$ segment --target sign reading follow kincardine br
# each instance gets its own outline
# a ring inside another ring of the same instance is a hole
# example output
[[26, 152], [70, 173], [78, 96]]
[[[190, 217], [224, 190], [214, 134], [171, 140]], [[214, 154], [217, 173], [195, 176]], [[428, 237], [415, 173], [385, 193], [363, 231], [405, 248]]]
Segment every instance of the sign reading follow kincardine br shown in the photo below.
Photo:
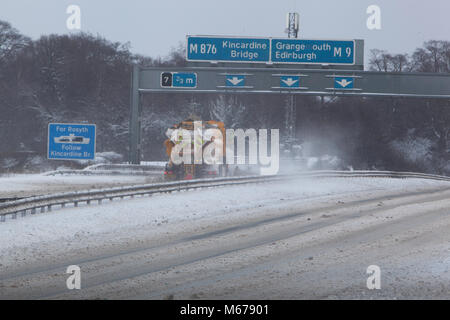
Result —
[[92, 124], [69, 124], [51, 123], [48, 127], [48, 158], [58, 160], [91, 160], [95, 158], [96, 130], [96, 126]]

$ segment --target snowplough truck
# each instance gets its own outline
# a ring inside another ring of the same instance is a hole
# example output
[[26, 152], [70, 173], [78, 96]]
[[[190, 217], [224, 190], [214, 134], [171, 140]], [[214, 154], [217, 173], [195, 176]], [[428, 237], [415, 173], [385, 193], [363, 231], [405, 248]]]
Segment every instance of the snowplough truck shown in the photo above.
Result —
[[[228, 171], [225, 158], [226, 154], [226, 136], [225, 127], [223, 122], [211, 120], [207, 121], [201, 121], [189, 118], [173, 126], [166, 131], [166, 135], [168, 138], [164, 143], [169, 160], [165, 167], [164, 176], [166, 180], [186, 180], [211, 177], [226, 176]], [[206, 136], [205, 131], [208, 129], [219, 129], [222, 135], [222, 140], [223, 160], [221, 164], [206, 164], [203, 158], [203, 152], [208, 145], [214, 142], [215, 138]], [[183, 145], [183, 151], [179, 152], [180, 159], [186, 151], [190, 154], [191, 160], [188, 164], [183, 162], [177, 164], [172, 161], [171, 154], [179, 150], [173, 148], [178, 144], [180, 150]], [[196, 162], [194, 158], [194, 149], [195, 143], [197, 148], [201, 148], [202, 152], [202, 161]], [[183, 128], [186, 135], [186, 131], [190, 135], [190, 139], [183, 139], [182, 130], [178, 130]], [[195, 135], [195, 128], [199, 131]], [[187, 145], [190, 141], [190, 147]], [[193, 125], [197, 121], [196, 126]]]

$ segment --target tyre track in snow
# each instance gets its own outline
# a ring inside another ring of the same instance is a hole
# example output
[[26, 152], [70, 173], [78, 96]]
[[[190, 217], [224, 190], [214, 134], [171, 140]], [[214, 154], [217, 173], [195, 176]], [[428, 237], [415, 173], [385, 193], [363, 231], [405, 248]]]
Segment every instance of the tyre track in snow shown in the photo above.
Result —
[[[306, 210], [297, 210], [273, 217], [263, 218], [257, 218], [250, 222], [244, 223], [234, 223], [229, 227], [211, 227], [215, 230], [208, 232], [204, 232], [184, 237], [174, 240], [166, 241], [161, 244], [157, 245], [122, 250], [111, 254], [107, 254], [97, 255], [81, 259], [66, 260], [62, 263], [50, 265], [13, 272], [0, 274], [0, 279], [6, 280], [40, 273], [56, 271], [69, 265], [92, 263], [103, 260], [125, 256], [132, 254], [136, 254], [150, 250], [178, 245], [185, 242], [204, 239], [209, 237], [221, 235], [263, 225], [282, 221], [321, 212], [325, 212], [330, 210], [350, 208], [355, 206], [366, 205], [383, 202], [385, 200], [405, 199], [402, 201], [407, 201], [409, 197], [423, 196], [428, 200], [430, 195], [438, 194], [450, 189], [447, 189], [442, 189], [430, 190], [424, 195], [423, 191], [404, 193], [387, 196], [372, 197], [367, 199], [354, 200], [326, 206], [319, 205], [315, 208]], [[439, 194], [437, 199], [442, 198]], [[384, 209], [389, 208], [385, 206]]]
[[[335, 225], [349, 223], [353, 220], [414, 204], [428, 204], [448, 200], [450, 196], [449, 190], [438, 189], [425, 192], [416, 192], [358, 200], [331, 206], [318, 205], [315, 209], [303, 211], [293, 207], [290, 213], [252, 221], [244, 224], [217, 228], [208, 232], [183, 238], [173, 242], [148, 248], [137, 248], [115, 254], [68, 262], [59, 266], [48, 266], [47, 270], [39, 269], [24, 274], [0, 276], [0, 298], [83, 298], [113, 297], [108, 289], [124, 282], [132, 282], [136, 279], [162, 273], [226, 256], [231, 256], [260, 247], [269, 246], [273, 243], [325, 229]], [[69, 292], [65, 287], [66, 274], [59, 269], [70, 264], [79, 264], [83, 273], [83, 290]], [[131, 296], [150, 298], [162, 298], [158, 293], [140, 295], [133, 292]], [[167, 288], [159, 292], [170, 294]], [[442, 209], [432, 211], [441, 215]], [[133, 285], [128, 290], [133, 291]], [[311, 220], [306, 219], [309, 215]], [[203, 274], [197, 275], [202, 278]]]

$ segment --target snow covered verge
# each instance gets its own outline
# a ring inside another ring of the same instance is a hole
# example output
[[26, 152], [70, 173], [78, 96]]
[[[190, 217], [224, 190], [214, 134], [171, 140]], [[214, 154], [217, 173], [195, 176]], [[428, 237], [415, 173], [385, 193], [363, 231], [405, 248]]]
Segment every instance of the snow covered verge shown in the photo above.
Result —
[[55, 161], [31, 151], [23, 151], [10, 154], [1, 158], [0, 159], [0, 174], [21, 173], [40, 173], [53, 170], [76, 169], [81, 169], [85, 166], [99, 164], [114, 164], [123, 162], [124, 158], [122, 155], [112, 151], [102, 152], [97, 152], [94, 160], [73, 160]]
[[450, 183], [417, 179], [351, 178], [330, 178], [315, 180], [299, 180], [253, 185], [228, 187], [158, 195], [130, 200], [119, 200], [98, 205], [68, 208], [21, 218], [0, 223], [0, 265], [2, 271], [13, 272], [18, 268], [24, 268], [30, 262], [56, 263], [61, 256], [86, 257], [100, 248], [105, 252], [108, 248], [115, 249], [137, 247], [141, 241], [151, 245], [152, 240], [167, 234], [180, 236], [187, 229], [197, 228], [199, 232], [211, 225], [225, 225], [231, 221], [248, 221], [258, 216], [264, 216], [265, 212], [279, 212], [292, 207], [305, 210], [317, 201], [335, 204], [339, 201], [344, 201], [440, 188], [450, 188]]
[[0, 177], [0, 198], [10, 198], [31, 196], [79, 190], [96, 189], [104, 187], [110, 187], [122, 185], [144, 184], [152, 182], [154, 177], [150, 177], [133, 175], [110, 176], [106, 175], [86, 175], [82, 176], [72, 175], [62, 175], [48, 176], [44, 174], [25, 174], [21, 175], [13, 175]]

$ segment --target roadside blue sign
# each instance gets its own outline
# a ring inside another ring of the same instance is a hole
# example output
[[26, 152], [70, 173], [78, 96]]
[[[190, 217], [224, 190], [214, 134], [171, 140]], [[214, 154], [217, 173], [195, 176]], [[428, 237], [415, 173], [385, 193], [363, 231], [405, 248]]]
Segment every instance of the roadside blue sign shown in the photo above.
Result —
[[270, 62], [270, 39], [266, 38], [244, 38], [222, 37], [210, 37], [188, 36], [187, 39], [187, 60], [192, 61], [219, 61], [242, 62]]
[[353, 89], [354, 87], [354, 78], [352, 77], [335, 77], [334, 80], [334, 88], [337, 89]]
[[241, 87], [245, 86], [245, 76], [243, 75], [226, 75], [226, 86], [229, 87]]
[[86, 124], [65, 124], [51, 123], [48, 127], [48, 158], [58, 160], [90, 160], [95, 159], [96, 129], [96, 125]]
[[282, 63], [329, 64], [354, 64], [355, 54], [355, 41], [314, 40], [288, 39], [272, 39], [271, 56], [271, 61], [274, 63]]
[[283, 88], [299, 88], [300, 86], [300, 76], [280, 76], [280, 87]]

